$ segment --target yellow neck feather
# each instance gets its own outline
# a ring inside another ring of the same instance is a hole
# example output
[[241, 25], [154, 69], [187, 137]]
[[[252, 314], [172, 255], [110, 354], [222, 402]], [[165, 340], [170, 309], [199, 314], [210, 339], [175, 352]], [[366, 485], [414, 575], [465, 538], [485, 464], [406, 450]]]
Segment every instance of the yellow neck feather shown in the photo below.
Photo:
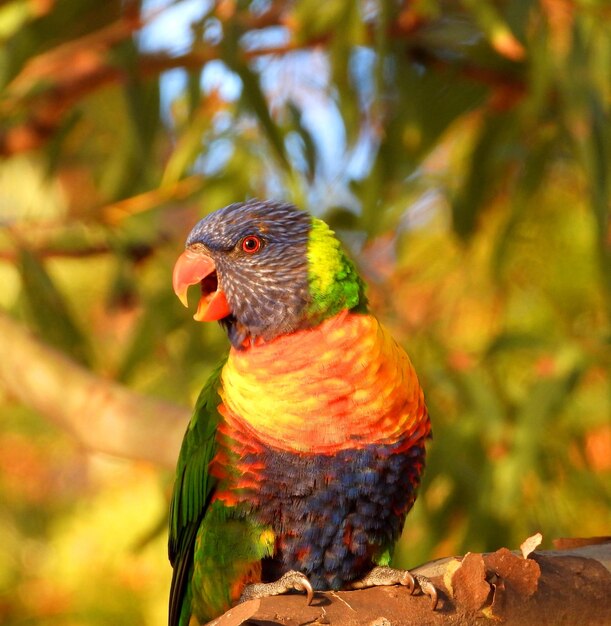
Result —
[[293, 451], [326, 453], [378, 443], [392, 444], [404, 439], [407, 447], [428, 434], [428, 422], [422, 391], [409, 358], [374, 317], [343, 311], [315, 328], [297, 332], [242, 351], [232, 350], [222, 373], [221, 411], [231, 432], [246, 431], [267, 445]]

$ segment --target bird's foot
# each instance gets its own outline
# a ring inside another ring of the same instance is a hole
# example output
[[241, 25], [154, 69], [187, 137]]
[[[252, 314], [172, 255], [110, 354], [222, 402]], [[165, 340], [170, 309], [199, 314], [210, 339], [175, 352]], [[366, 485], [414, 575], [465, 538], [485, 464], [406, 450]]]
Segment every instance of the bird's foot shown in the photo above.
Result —
[[436, 608], [438, 600], [437, 590], [428, 578], [418, 574], [412, 575], [409, 571], [383, 566], [376, 566], [362, 578], [351, 583], [351, 588], [356, 589], [362, 589], [367, 587], [401, 585], [406, 587], [412, 594], [418, 589], [431, 599], [433, 611]]
[[307, 605], [310, 605], [313, 599], [314, 593], [313, 587], [305, 575], [297, 571], [291, 570], [274, 582], [266, 583], [255, 583], [247, 585], [244, 589], [240, 598], [240, 602], [260, 598], [284, 594], [293, 590], [302, 591], [306, 592]]

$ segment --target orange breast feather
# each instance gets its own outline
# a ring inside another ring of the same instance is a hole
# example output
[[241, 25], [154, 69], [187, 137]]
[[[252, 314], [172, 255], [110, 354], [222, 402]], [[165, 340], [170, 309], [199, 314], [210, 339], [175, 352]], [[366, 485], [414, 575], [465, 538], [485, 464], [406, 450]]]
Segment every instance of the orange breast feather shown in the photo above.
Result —
[[302, 331], [242, 351], [232, 350], [222, 374], [222, 403], [219, 409], [227, 421], [222, 430], [255, 438], [272, 447], [299, 452], [326, 453], [378, 443], [391, 444], [403, 439], [407, 448], [427, 435], [430, 428], [422, 391], [413, 367], [407, 355], [374, 317], [344, 311], [315, 328]]

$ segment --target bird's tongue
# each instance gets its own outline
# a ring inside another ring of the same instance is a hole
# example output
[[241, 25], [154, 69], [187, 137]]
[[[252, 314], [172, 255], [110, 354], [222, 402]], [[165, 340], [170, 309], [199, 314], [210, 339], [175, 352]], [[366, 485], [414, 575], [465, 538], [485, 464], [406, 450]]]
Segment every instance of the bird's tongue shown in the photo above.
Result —
[[227, 301], [225, 294], [219, 288], [214, 292], [202, 295], [199, 301], [197, 310], [193, 318], [198, 321], [213, 321], [222, 319], [231, 314], [231, 310]]
[[200, 283], [202, 292], [194, 318], [198, 321], [210, 321], [219, 320], [232, 314], [224, 292], [219, 288], [216, 278], [216, 268], [212, 259], [204, 254], [187, 249], [178, 259], [175, 265], [173, 273], [173, 287], [174, 291], [185, 307], [189, 306], [187, 295], [189, 286]]

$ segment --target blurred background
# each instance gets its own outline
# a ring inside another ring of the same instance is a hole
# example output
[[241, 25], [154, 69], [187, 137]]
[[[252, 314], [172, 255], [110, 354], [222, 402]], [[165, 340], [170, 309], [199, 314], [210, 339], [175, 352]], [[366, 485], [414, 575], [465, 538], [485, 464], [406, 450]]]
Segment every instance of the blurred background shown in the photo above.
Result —
[[611, 144], [611, 8], [606, 0], [360, 0], [258, 0], [184, 1], [4, 0], [0, 5], [0, 584], [1, 624], [164, 625], [170, 570], [166, 555], [165, 520], [177, 448], [195, 397], [227, 342], [215, 324], [196, 324], [171, 292], [171, 270], [191, 226], [207, 212], [250, 197], [287, 199], [327, 220], [340, 235], [367, 280], [372, 308], [410, 353], [424, 387], [435, 430], [425, 480], [396, 555], [396, 564], [410, 567], [439, 556], [516, 546], [539, 530], [548, 548], [555, 537], [611, 534], [611, 391], [609, 387], [609, 216]]

